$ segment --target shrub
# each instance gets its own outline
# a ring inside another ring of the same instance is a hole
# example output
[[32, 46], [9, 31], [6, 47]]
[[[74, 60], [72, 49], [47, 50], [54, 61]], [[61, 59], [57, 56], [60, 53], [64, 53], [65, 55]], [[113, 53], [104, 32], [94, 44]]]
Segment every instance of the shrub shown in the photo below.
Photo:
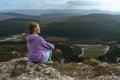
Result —
[[100, 62], [100, 61], [93, 58], [89, 58], [91, 59], [87, 59], [83, 61], [84, 64], [88, 64], [94, 66], [99, 64]]

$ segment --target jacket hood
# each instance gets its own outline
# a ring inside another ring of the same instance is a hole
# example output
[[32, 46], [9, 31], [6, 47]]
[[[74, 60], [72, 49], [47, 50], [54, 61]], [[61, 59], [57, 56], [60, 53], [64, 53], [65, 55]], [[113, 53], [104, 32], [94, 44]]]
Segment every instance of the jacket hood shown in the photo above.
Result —
[[26, 38], [27, 41], [32, 41], [38, 36], [40, 35], [34, 34], [29, 34]]

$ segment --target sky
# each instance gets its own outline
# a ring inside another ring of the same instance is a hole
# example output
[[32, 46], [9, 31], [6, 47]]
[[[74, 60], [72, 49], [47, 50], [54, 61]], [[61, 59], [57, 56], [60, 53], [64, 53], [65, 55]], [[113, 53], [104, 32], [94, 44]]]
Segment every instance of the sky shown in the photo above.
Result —
[[105, 10], [116, 11], [120, 11], [120, 0], [0, 0], [0, 10], [8, 10], [23, 9], [39, 9], [37, 10], [42, 9], [81, 9], [85, 10], [83, 9], [87, 10], [94, 9]]

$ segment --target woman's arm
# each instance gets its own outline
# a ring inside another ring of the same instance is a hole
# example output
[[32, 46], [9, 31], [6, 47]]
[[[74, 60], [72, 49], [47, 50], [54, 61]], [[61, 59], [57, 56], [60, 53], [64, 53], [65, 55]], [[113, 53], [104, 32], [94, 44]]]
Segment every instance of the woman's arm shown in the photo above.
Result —
[[45, 40], [44, 38], [40, 37], [38, 37], [37, 40], [38, 44], [40, 44], [44, 47], [48, 49], [54, 49], [54, 45], [46, 41]]
[[54, 45], [48, 42], [45, 42], [45, 44], [43, 43], [44, 46], [48, 46], [52, 49], [54, 49]]

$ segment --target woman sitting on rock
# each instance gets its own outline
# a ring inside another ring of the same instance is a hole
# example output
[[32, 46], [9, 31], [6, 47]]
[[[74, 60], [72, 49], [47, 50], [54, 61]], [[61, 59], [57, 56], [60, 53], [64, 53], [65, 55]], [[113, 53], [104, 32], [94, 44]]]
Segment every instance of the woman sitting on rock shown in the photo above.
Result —
[[28, 54], [28, 60], [32, 62], [39, 63], [40, 62], [41, 63], [45, 63], [49, 61], [50, 62], [51, 61], [52, 63], [51, 59], [52, 55], [52, 49], [54, 49], [54, 45], [44, 40], [44, 38], [38, 35], [40, 32], [40, 28], [38, 23], [36, 22], [31, 22], [29, 25], [29, 33], [27, 37], [26, 38], [27, 42]]

